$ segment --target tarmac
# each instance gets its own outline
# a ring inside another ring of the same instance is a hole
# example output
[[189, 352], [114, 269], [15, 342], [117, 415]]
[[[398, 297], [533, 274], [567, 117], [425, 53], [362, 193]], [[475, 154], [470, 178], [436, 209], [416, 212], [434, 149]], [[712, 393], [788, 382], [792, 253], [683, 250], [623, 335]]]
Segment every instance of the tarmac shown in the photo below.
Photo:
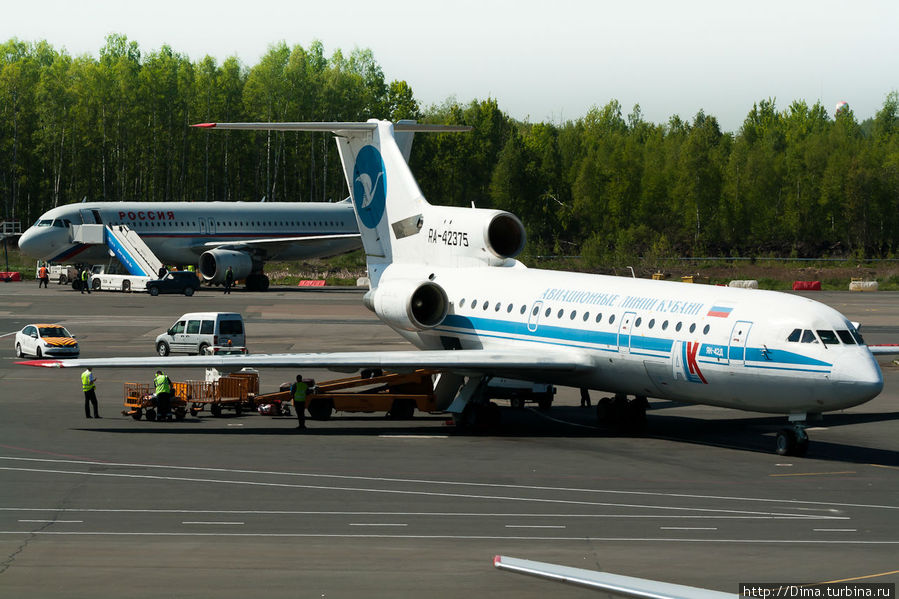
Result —
[[[387, 421], [382, 414], [336, 415], [329, 421], [307, 420], [309, 430], [298, 434], [295, 419], [254, 414], [187, 417], [184, 422], [158, 423], [121, 416], [123, 383], [151, 381], [154, 369], [95, 369], [102, 420], [84, 419], [79, 371], [15, 367], [13, 334], [29, 322], [61, 322], [78, 337], [83, 357], [154, 355], [153, 339], [186, 311], [237, 311], [243, 313], [252, 353], [400, 349], [411, 347], [362, 306], [360, 291], [275, 289], [265, 293], [200, 291], [193, 297], [95, 292], [89, 296], [55, 285], [45, 290], [30, 282], [0, 284], [0, 405], [0, 597], [396, 597], [429, 595], [436, 597], [587, 597], [592, 591], [495, 570], [492, 556], [499, 554], [737, 593], [740, 582], [822, 583], [832, 581], [895, 583], [899, 578], [899, 367], [882, 358], [886, 389], [875, 401], [831, 415], [813, 430], [806, 458], [784, 458], [773, 453], [774, 433], [786, 423], [783, 417], [652, 400], [646, 435], [628, 438], [595, 428], [594, 410], [580, 408], [578, 390], [561, 387], [551, 411], [514, 410], [502, 401], [502, 427], [494, 434], [464, 435], [447, 425], [445, 415], [418, 414], [411, 421]], [[824, 292], [808, 294], [859, 322], [869, 343], [899, 342], [899, 293]], [[295, 378], [296, 372], [265, 368], [260, 375], [263, 392]], [[172, 380], [203, 378], [203, 371], [172, 370]], [[311, 370], [302, 374], [322, 381], [345, 375]]]

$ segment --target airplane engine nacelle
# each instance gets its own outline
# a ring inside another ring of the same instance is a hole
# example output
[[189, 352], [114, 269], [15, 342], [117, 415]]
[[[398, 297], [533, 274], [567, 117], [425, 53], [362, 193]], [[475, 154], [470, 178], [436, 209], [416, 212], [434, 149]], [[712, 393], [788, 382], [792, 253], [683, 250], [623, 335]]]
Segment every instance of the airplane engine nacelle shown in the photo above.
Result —
[[215, 249], [203, 253], [200, 257], [199, 270], [204, 279], [213, 283], [219, 283], [224, 282], [228, 267], [231, 267], [235, 280], [244, 279], [253, 271], [253, 260], [249, 254], [235, 250]]
[[431, 281], [420, 281], [402, 280], [382, 281], [380, 285], [366, 294], [363, 299], [366, 306], [373, 311], [386, 323], [396, 328], [413, 332], [432, 328], [441, 324], [447, 315], [449, 303], [447, 295], [442, 287]]
[[524, 248], [526, 240], [525, 228], [519, 219], [511, 213], [500, 210], [433, 206], [428, 209], [423, 220], [421, 233], [426, 236], [428, 247], [438, 254], [450, 253], [461, 258], [475, 258], [493, 265], [498, 265], [519, 255]]

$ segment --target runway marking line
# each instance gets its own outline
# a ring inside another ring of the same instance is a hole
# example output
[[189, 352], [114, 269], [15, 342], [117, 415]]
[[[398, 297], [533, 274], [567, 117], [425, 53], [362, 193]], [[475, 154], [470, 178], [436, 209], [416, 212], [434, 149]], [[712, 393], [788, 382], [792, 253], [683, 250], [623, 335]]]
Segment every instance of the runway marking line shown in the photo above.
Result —
[[660, 527], [661, 530], [718, 530], [718, 528], [708, 527]]
[[185, 525], [245, 525], [245, 522], [213, 521], [184, 521], [180, 524]]
[[407, 527], [409, 524], [401, 523], [349, 523], [349, 526], [356, 526], [379, 527]]
[[869, 464], [870, 466], [880, 468], [890, 469], [899, 470], [899, 467], [895, 466], [886, 465], [878, 464]]
[[540, 529], [566, 529], [567, 527], [563, 525], [510, 525], [506, 524], [504, 528], [517, 528]]
[[816, 528], [812, 531], [819, 532], [857, 532], [857, 529], [850, 529], [830, 528]]
[[[754, 515], [803, 517], [801, 515], [773, 512], [755, 512], [747, 510], [730, 510], [713, 508], [631, 504], [579, 500], [493, 495], [428, 491], [417, 491], [394, 489], [336, 486], [250, 481], [204, 478], [98, 472], [87, 472], [30, 468], [0, 467], [0, 470], [32, 472], [69, 475], [151, 480], [157, 480], [266, 487], [294, 489], [306, 489], [331, 491], [361, 492], [431, 497], [445, 497], [494, 501], [499, 500], [521, 502], [630, 508], [658, 510]], [[849, 519], [846, 517], [820, 516], [808, 516], [805, 518], [830, 519]]]
[[899, 570], [892, 571], [862, 576], [829, 581], [814, 583], [807, 586], [810, 586], [841, 583], [853, 581], [873, 578], [896, 574], [899, 573]]
[[[66, 464], [114, 466], [150, 469], [162, 469], [275, 476], [349, 480], [453, 486], [497, 488], [520, 490], [617, 495], [733, 501], [760, 503], [797, 504], [870, 508], [899, 510], [899, 505], [865, 504], [734, 496], [705, 495], [684, 493], [663, 493], [648, 491], [633, 491], [606, 489], [593, 489], [570, 487], [551, 487], [536, 485], [524, 485], [454, 481], [356, 476], [331, 474], [254, 470], [156, 464], [149, 464], [80, 460], [67, 460], [5, 456], [0, 456], [0, 460], [59, 463]], [[697, 511], [712, 511], [738, 513], [753, 513], [746, 510], [714, 510], [698, 508], [688, 508]], [[71, 474], [101, 474], [64, 471], [57, 472]], [[665, 506], [636, 506], [666, 509], [672, 509]], [[293, 486], [279, 483], [265, 483], [274, 486]], [[626, 508], [626, 504], [609, 504]], [[0, 468], [10, 470], [29, 470], [13, 468]], [[248, 481], [244, 484], [264, 484]], [[776, 514], [782, 516], [794, 516], [794, 514]], [[182, 478], [188, 481], [205, 480]], [[833, 517], [837, 519], [849, 519], [844, 517]], [[146, 476], [146, 478], [163, 478]], [[219, 482], [213, 479], [209, 482]]]
[[814, 476], [835, 475], [856, 474], [856, 471], [836, 471], [834, 472], [823, 472], [801, 473], [793, 473], [773, 474], [769, 474], [770, 477], [779, 477], [802, 476]]
[[19, 519], [18, 522], [23, 523], [83, 523], [83, 520], [60, 520], [38, 519]]
[[[693, 543], [760, 544], [788, 545], [899, 545], [899, 540], [872, 540], [794, 539], [747, 539], [666, 537], [594, 537], [574, 536], [570, 537], [477, 535], [415, 535], [300, 533], [178, 532], [114, 532], [92, 531], [12, 531], [2, 530], [0, 535], [90, 536], [181, 537], [285, 538], [317, 538], [427, 540], [483, 540], [560, 541], [564, 542], [583, 541], [600, 543], [629, 542], [670, 543], [674, 542]], [[889, 575], [894, 572], [888, 572], [869, 577]]]
[[377, 436], [380, 438], [397, 439], [445, 439], [450, 438], [446, 435], [430, 435], [412, 434], [408, 435], [398, 434], [382, 434]]

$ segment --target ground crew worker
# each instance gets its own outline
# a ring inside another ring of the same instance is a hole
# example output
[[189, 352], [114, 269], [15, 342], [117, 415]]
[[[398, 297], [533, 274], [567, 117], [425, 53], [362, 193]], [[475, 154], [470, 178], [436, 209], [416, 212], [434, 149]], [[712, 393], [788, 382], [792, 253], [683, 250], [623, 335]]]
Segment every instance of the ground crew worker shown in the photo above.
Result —
[[190, 272], [195, 272], [195, 267], [193, 264], [189, 264], [188, 266], [187, 264], [187, 270]]
[[161, 266], [157, 274], [158, 275], [158, 279], [162, 279], [168, 274], [168, 270], [165, 266]]
[[86, 289], [89, 295], [91, 292], [89, 282], [90, 284], [90, 277], [89, 272], [86, 268], [81, 271], [80, 277], [82, 284], [81, 288], [81, 292], [83, 295]]
[[161, 370], [157, 370], [154, 380], [157, 403], [157, 420], [165, 420], [169, 413], [170, 405], [171, 384], [167, 376]]
[[234, 277], [231, 265], [229, 266], [226, 273], [224, 284], [224, 294], [231, 294], [231, 287], [234, 282]]
[[303, 381], [302, 377], [299, 373], [296, 377], [296, 382], [292, 385], [290, 390], [295, 410], [297, 415], [298, 423], [297, 429], [305, 430], [305, 404], [308, 385]]
[[587, 407], [587, 408], [591, 407], [591, 402], [588, 389], [584, 387], [580, 388], [580, 393], [581, 407]]
[[92, 368], [88, 367], [81, 375], [82, 384], [85, 400], [84, 408], [86, 418], [91, 418], [90, 411], [90, 405], [93, 405], [94, 418], [101, 418], [98, 413], [98, 404], [95, 392], [95, 387], [96, 379], [92, 373]]
[[46, 289], [48, 286], [49, 277], [48, 270], [46, 265], [42, 265], [39, 269], [39, 289], [42, 285]]

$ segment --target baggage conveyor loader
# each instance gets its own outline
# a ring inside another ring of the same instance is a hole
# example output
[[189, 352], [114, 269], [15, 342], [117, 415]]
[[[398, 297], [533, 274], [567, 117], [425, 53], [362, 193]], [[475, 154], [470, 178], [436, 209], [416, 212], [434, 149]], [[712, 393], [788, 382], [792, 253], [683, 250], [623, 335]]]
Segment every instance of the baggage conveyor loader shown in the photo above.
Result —
[[[366, 370], [357, 376], [327, 381], [312, 385], [307, 393], [306, 408], [311, 418], [317, 420], [328, 420], [333, 412], [386, 412], [389, 419], [411, 419], [416, 409], [425, 412], [437, 411], [432, 378], [434, 371], [421, 369], [410, 373], [386, 373], [379, 370]], [[289, 389], [255, 397], [257, 405], [274, 403], [289, 404], [292, 400]]]

